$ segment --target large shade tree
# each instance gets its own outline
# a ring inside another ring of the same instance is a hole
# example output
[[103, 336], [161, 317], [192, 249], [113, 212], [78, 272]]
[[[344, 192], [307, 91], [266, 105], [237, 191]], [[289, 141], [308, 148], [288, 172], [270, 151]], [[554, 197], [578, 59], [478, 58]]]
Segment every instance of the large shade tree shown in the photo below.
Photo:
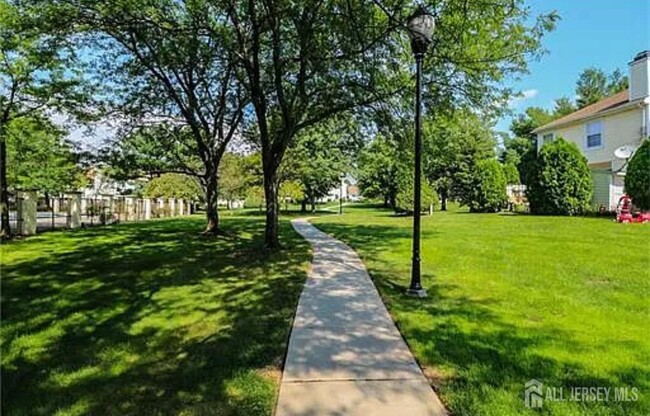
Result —
[[66, 111], [72, 114], [80, 115], [78, 104], [86, 101], [87, 97], [82, 88], [83, 82], [76, 69], [76, 55], [70, 38], [58, 33], [32, 9], [20, 6], [20, 2], [0, 0], [0, 208], [2, 225], [0, 231], [0, 238], [8, 237], [11, 233], [8, 208], [9, 194], [7, 176], [7, 134], [10, 123], [22, 118], [41, 117], [45, 111]]
[[[397, 95], [410, 96], [413, 85], [409, 76], [412, 59], [403, 25], [416, 4], [399, 0], [248, 0], [240, 1], [230, 0], [179, 2], [171, 0], [134, 0], [126, 2], [99, 2], [88, 0], [63, 0], [55, 3], [73, 12], [64, 22], [81, 22], [80, 29], [91, 28], [93, 34], [106, 36], [111, 41], [101, 45], [101, 54], [110, 58], [104, 62], [115, 76], [107, 84], [116, 86], [122, 101], [141, 119], [150, 112], [183, 119], [190, 128], [205, 169], [204, 178], [213, 185], [217, 162], [239, 118], [254, 126], [262, 156], [266, 210], [265, 242], [268, 248], [278, 247], [278, 171], [288, 146], [300, 131], [346, 111], [388, 101]], [[510, 90], [498, 86], [505, 78], [525, 71], [529, 60], [539, 52], [541, 36], [554, 25], [555, 13], [532, 18], [523, 0], [429, 2], [438, 23], [430, 54], [425, 61], [425, 102], [449, 106], [497, 107], [507, 99]], [[217, 229], [215, 210], [209, 217], [208, 231]], [[243, 100], [251, 104], [244, 112], [240, 111]]]
[[372, 128], [373, 139], [362, 149], [357, 159], [359, 186], [364, 196], [383, 199], [384, 206], [398, 210], [397, 198], [400, 193], [403, 197], [402, 204], [414, 192], [405, 188], [413, 188], [413, 155], [411, 149], [413, 149], [413, 139], [411, 127], [412, 114], [408, 100], [401, 97], [382, 104], [374, 109], [368, 121]]
[[[225, 42], [227, 38], [220, 9], [213, 2], [203, 1], [180, 2], [169, 0], [114, 2], [99, 2], [87, 0], [68, 0], [54, 3], [54, 11], [51, 15], [70, 23], [87, 41], [97, 65], [98, 72], [107, 87], [105, 94], [110, 110], [120, 113], [122, 124], [145, 130], [152, 124], [160, 125], [155, 134], [146, 134], [146, 140], [134, 141], [129, 137], [131, 147], [146, 154], [151, 146], [157, 149], [167, 149], [165, 171], [187, 174], [197, 178], [205, 194], [207, 223], [204, 233], [213, 234], [219, 231], [217, 205], [219, 164], [231, 140], [238, 134], [246, 103], [246, 92], [237, 81], [237, 71], [232, 54], [226, 47]], [[44, 2], [50, 7], [54, 2]]]
[[[404, 76], [405, 65], [411, 63], [406, 38], [402, 29], [407, 17], [414, 10], [414, 3], [393, 0], [352, 0], [343, 2], [336, 0], [309, 0], [298, 2], [283, 0], [224, 0], [232, 28], [233, 47], [245, 71], [242, 81], [250, 95], [261, 146], [266, 200], [266, 227], [265, 240], [268, 247], [278, 247], [278, 229], [277, 172], [289, 144], [298, 131], [338, 113], [379, 101], [406, 91], [412, 86]], [[554, 25], [555, 14], [542, 16], [531, 25], [529, 10], [521, 0], [491, 0], [487, 1], [454, 1], [431, 5], [438, 22], [432, 53], [425, 66], [425, 85], [430, 94], [428, 99], [446, 103], [469, 102], [475, 105], [489, 106], [504, 99], [508, 91], [494, 86], [510, 74], [525, 71], [528, 57], [539, 51], [541, 36]]]
[[329, 0], [309, 0], [298, 2], [283, 0], [252, 0], [244, 1], [224, 0], [231, 28], [232, 47], [245, 73], [241, 80], [251, 98], [252, 114], [251, 121], [256, 126], [262, 157], [266, 206], [266, 221], [265, 242], [268, 248], [278, 248], [278, 191], [279, 181], [278, 172], [288, 146], [299, 132], [345, 111], [384, 99], [403, 88], [401, 83], [391, 82], [392, 78], [404, 70], [403, 57], [398, 41], [390, 36], [401, 24], [401, 2], [386, 2], [385, 13], [371, 0], [355, 0], [344, 2]]

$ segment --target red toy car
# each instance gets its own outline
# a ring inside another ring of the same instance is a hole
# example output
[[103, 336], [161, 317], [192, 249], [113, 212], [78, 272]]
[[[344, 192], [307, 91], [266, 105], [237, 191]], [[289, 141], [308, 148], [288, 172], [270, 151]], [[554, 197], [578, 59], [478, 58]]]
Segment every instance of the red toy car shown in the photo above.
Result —
[[616, 211], [616, 221], [620, 223], [646, 223], [650, 222], [650, 212], [643, 212], [633, 213], [633, 207], [631, 199], [628, 195], [623, 195], [619, 200]]

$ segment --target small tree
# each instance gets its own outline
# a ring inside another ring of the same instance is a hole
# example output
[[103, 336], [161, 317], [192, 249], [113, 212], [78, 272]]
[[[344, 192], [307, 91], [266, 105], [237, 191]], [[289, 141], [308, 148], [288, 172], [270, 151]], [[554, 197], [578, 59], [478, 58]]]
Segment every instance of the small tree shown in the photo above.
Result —
[[288, 201], [290, 200], [295, 202], [300, 201], [304, 199], [304, 192], [301, 184], [297, 181], [291, 180], [282, 182], [280, 186], [279, 191], [279, 195], [281, 199], [285, 202], [285, 210], [288, 211]]
[[198, 182], [197, 178], [188, 175], [168, 173], [160, 176], [153, 179], [146, 184], [143, 191], [143, 196], [150, 198], [176, 198], [188, 200], [196, 200], [203, 199], [203, 193]]
[[592, 177], [585, 158], [576, 145], [561, 138], [555, 141], [544, 145], [539, 153], [538, 158], [527, 188], [527, 196], [531, 206], [531, 212], [535, 214], [548, 215], [574, 215], [586, 212], [593, 193]]
[[435, 184], [441, 199], [441, 210], [446, 210], [447, 198], [458, 196], [456, 190], [461, 185], [461, 179], [469, 172], [477, 161], [493, 156], [496, 143], [494, 136], [483, 119], [469, 111], [457, 111], [450, 115], [427, 119], [424, 124], [425, 137], [423, 166], [425, 174], [430, 183]]
[[[304, 211], [308, 202], [310, 203], [314, 211], [316, 201], [327, 195], [329, 191], [341, 186], [342, 175], [349, 169], [349, 160], [355, 149], [353, 141], [354, 137], [347, 133], [345, 124], [342, 120], [338, 123], [333, 120], [319, 124], [303, 131], [296, 136], [295, 141], [287, 150], [287, 154], [278, 172], [278, 179], [281, 185], [290, 180], [297, 182], [301, 187], [303, 195], [302, 206]], [[282, 200], [283, 196], [280, 189], [278, 195]]]
[[250, 186], [246, 191], [245, 208], [252, 208], [257, 207], [261, 213], [263, 204], [265, 203], [265, 197], [264, 190], [262, 186]]
[[506, 189], [506, 179], [501, 164], [495, 159], [483, 159], [476, 162], [462, 180], [460, 199], [462, 204], [468, 206], [471, 212], [497, 212], [505, 205], [507, 200]]
[[395, 203], [396, 195], [398, 191], [398, 175], [400, 160], [394, 144], [382, 136], [378, 136], [361, 151], [358, 160], [359, 173], [358, 182], [359, 187], [363, 195], [368, 198], [379, 198], [383, 199], [384, 207], [394, 207]]
[[507, 186], [508, 185], [516, 185], [520, 184], [520, 176], [517, 167], [514, 163], [510, 162], [505, 162], [502, 166], [503, 171]]
[[80, 166], [80, 156], [73, 144], [65, 139], [66, 132], [41, 115], [34, 114], [12, 120], [8, 125], [6, 130], [7, 158], [7, 179], [9, 187], [28, 189], [37, 189], [48, 194], [54, 194], [65, 191], [76, 190], [86, 185], [87, 181]]
[[632, 199], [634, 204], [639, 208], [643, 210], [650, 210], [650, 139], [646, 139], [636, 152], [630, 161], [627, 170], [625, 181], [625, 191]]
[[[394, 211], [400, 213], [413, 214], [414, 210], [414, 182], [412, 170], [406, 169], [407, 165], [403, 165], [402, 169], [400, 169], [398, 183], [398, 190], [395, 198]], [[429, 212], [429, 206], [437, 206], [439, 203], [439, 199], [437, 194], [427, 181], [424, 178], [421, 183], [421, 211]]]
[[[395, 211], [409, 214], [413, 214], [414, 194], [414, 189], [412, 183], [397, 192]], [[421, 185], [421, 210], [424, 212], [428, 212], [430, 206], [437, 206], [439, 202], [438, 195], [428, 183], [425, 180]]]
[[232, 153], [225, 153], [222, 158], [222, 161], [219, 168], [219, 178], [220, 186], [218, 192], [219, 197], [227, 202], [228, 209], [232, 208], [232, 202], [245, 196], [247, 184], [249, 181], [245, 157]]

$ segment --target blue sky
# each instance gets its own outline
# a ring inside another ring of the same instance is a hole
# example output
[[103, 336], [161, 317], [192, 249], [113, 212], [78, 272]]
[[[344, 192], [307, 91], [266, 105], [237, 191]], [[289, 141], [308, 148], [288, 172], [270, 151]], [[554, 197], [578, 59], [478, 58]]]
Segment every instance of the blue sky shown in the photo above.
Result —
[[[553, 100], [562, 96], [574, 97], [575, 83], [581, 71], [590, 66], [596, 66], [608, 72], [618, 68], [627, 73], [627, 65], [637, 53], [650, 48], [650, 0], [529, 0], [534, 14], [556, 10], [561, 16], [555, 31], [549, 34], [543, 42], [548, 52], [539, 62], [532, 62], [529, 67], [530, 75], [524, 75], [520, 81], [512, 83], [513, 87], [524, 92], [525, 98], [516, 100], [513, 104], [515, 111], [521, 111], [530, 106], [552, 107]], [[504, 118], [497, 124], [496, 129], [501, 131], [509, 129], [510, 118]]]

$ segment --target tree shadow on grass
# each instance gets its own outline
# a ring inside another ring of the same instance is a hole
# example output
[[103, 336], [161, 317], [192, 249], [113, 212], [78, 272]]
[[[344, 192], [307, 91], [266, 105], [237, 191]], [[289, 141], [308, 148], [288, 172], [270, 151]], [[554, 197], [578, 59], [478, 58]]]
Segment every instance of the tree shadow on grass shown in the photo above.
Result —
[[208, 240], [197, 235], [202, 219], [156, 221], [45, 235], [8, 246], [2, 270], [2, 414], [148, 414], [207, 414], [250, 415], [270, 413], [275, 399], [277, 383], [271, 377], [280, 368], [292, 319], [304, 279], [309, 256], [308, 245], [284, 223], [281, 227], [282, 237], [288, 248], [282, 252], [265, 254], [260, 236], [264, 223], [252, 219], [230, 218], [225, 224], [230, 236]]
[[[429, 295], [427, 299], [413, 299], [404, 295], [409, 279], [408, 266], [396, 265], [394, 261], [405, 261], [410, 263], [408, 258], [396, 258], [385, 255], [395, 250], [395, 245], [407, 243], [411, 239], [410, 228], [369, 224], [347, 224], [319, 221], [317, 226], [359, 250], [361, 256], [370, 266], [370, 274], [384, 301], [409, 345], [452, 414], [498, 414], [503, 415], [538, 414], [524, 407], [524, 384], [531, 379], [538, 379], [548, 386], [563, 387], [567, 397], [571, 387], [608, 387], [625, 386], [636, 387], [642, 392], [650, 390], [650, 373], [646, 364], [642, 362], [632, 366], [623, 363], [616, 371], [598, 372], [581, 364], [570, 356], [593, 353], [593, 344], [586, 349], [567, 328], [531, 325], [523, 315], [516, 323], [506, 319], [494, 306], [504, 299], [471, 298], [463, 294], [462, 289], [452, 284], [439, 282], [430, 268], [423, 268], [423, 276]], [[609, 402], [544, 402], [544, 413], [556, 415], [569, 414], [594, 415], [646, 415], [650, 410], [650, 402], [642, 397], [638, 402], [614, 402], [613, 391]], [[630, 345], [629, 341], [606, 340], [608, 348], [643, 351], [641, 345]]]

